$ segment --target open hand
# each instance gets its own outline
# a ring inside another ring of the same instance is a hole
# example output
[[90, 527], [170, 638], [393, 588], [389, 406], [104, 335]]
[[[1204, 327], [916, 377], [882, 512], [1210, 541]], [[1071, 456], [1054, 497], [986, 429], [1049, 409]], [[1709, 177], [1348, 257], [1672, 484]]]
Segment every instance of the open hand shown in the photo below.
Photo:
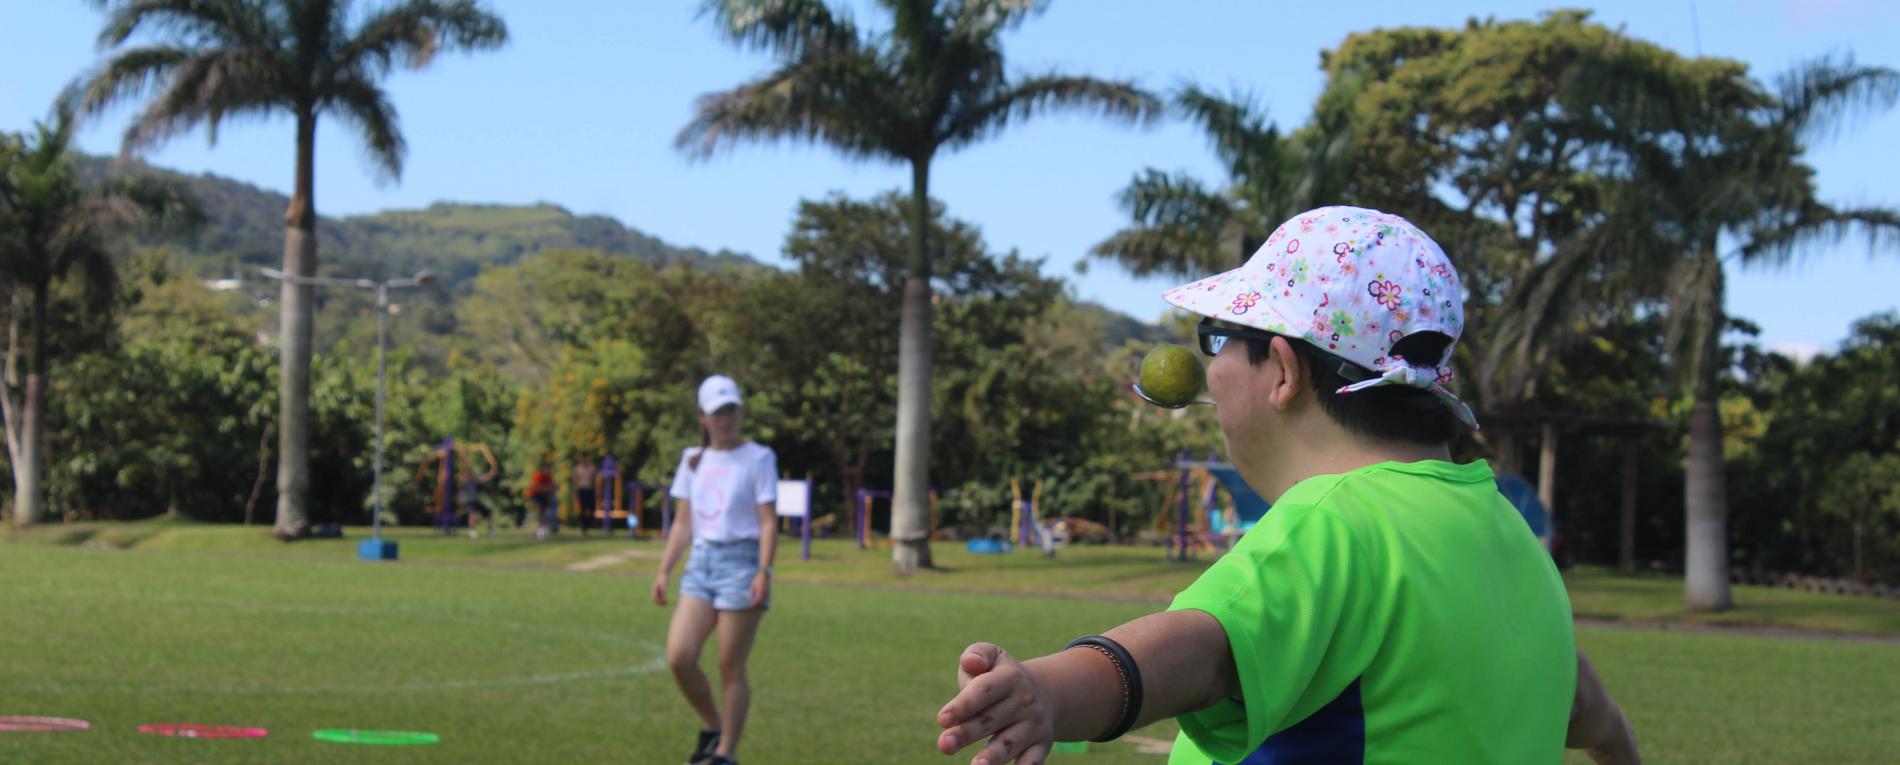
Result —
[[992, 643], [976, 643], [967, 648], [958, 661], [958, 694], [939, 711], [937, 722], [946, 730], [939, 736], [938, 747], [945, 754], [953, 754], [987, 737], [989, 742], [972, 761], [972, 765], [1002, 765], [1013, 761], [1025, 765], [1041, 765], [1050, 753], [1054, 735], [1054, 717], [1036, 684], [1023, 665]]

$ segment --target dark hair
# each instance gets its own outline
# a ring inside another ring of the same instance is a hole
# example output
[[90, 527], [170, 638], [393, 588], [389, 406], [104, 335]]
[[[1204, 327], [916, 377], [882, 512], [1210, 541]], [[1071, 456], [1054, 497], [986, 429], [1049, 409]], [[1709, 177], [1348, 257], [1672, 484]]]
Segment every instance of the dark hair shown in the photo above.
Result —
[[703, 423], [700, 426], [702, 437], [701, 445], [688, 460], [690, 469], [696, 471], [705, 452], [710, 445], [710, 432]]
[[[1462, 426], [1453, 410], [1430, 391], [1404, 386], [1386, 385], [1344, 394], [1337, 393], [1339, 389], [1352, 383], [1339, 370], [1343, 360], [1326, 352], [1299, 338], [1287, 337], [1289, 344], [1307, 367], [1308, 379], [1322, 411], [1347, 431], [1374, 439], [1433, 445], [1449, 444], [1460, 433]], [[1451, 339], [1439, 333], [1425, 332], [1404, 337], [1392, 349], [1392, 354], [1412, 359], [1441, 359]], [[1256, 365], [1269, 359], [1270, 341], [1244, 337], [1249, 362]]]

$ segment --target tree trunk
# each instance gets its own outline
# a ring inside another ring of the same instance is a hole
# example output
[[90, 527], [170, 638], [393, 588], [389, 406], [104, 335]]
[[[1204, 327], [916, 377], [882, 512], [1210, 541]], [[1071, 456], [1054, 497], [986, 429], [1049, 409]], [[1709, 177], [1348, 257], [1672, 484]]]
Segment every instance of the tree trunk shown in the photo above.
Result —
[[[280, 308], [280, 385], [278, 503], [273, 535], [286, 541], [304, 536], [308, 526], [309, 448], [308, 400], [314, 312], [312, 287], [286, 279], [282, 285]], [[298, 117], [295, 189], [287, 213], [283, 271], [290, 276], [314, 277], [316, 267], [316, 218], [313, 194], [315, 116], [307, 110]]]
[[1685, 600], [1689, 610], [1720, 611], [1731, 607], [1723, 433], [1719, 409], [1720, 343], [1724, 321], [1719, 296], [1702, 331], [1696, 366], [1686, 487], [1686, 523]]
[[44, 408], [46, 377], [46, 328], [50, 287], [45, 283], [33, 285], [30, 301], [31, 318], [26, 330], [30, 336], [22, 396], [17, 406], [9, 406], [10, 414], [17, 415], [17, 424], [9, 422], [7, 427], [17, 429], [10, 445], [17, 447], [12, 465], [15, 479], [13, 525], [22, 528], [38, 524], [44, 517], [45, 490], [43, 465], [45, 461]]
[[929, 222], [928, 160], [913, 160], [912, 249], [910, 268], [903, 291], [900, 328], [898, 391], [892, 519], [893, 567], [898, 576], [910, 576], [920, 568], [933, 568], [929, 550], [929, 485], [928, 462], [931, 427], [932, 304], [931, 291], [932, 260], [927, 234]]
[[[3, 424], [9, 465], [17, 467], [24, 464], [24, 450], [21, 442], [22, 424], [20, 420], [22, 415], [18, 395], [20, 386], [19, 369], [21, 315], [24, 309], [20, 292], [16, 289], [11, 291], [8, 340], [4, 372], [4, 384], [0, 386], [0, 420]], [[13, 505], [9, 508], [8, 521], [15, 529], [22, 525], [19, 513], [19, 488], [17, 482]]]

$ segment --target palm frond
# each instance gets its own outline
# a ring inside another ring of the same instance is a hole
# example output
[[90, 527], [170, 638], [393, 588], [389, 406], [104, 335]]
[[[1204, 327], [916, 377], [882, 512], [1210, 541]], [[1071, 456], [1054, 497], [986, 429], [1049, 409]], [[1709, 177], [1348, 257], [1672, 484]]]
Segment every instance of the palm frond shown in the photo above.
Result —
[[950, 115], [939, 137], [943, 146], [952, 148], [971, 143], [1005, 127], [1013, 119], [1024, 119], [1056, 109], [1081, 110], [1135, 124], [1153, 124], [1164, 110], [1159, 99], [1128, 81], [1112, 81], [1083, 76], [1069, 76], [1050, 73], [1025, 79], [960, 112]]
[[1165, 274], [1179, 276], [1224, 269], [1232, 266], [1232, 254], [1224, 251], [1222, 234], [1230, 229], [1236, 212], [1230, 200], [1190, 177], [1170, 175], [1151, 168], [1135, 178], [1119, 195], [1119, 203], [1136, 223], [1090, 249], [1091, 256], [1118, 262], [1135, 275]]
[[385, 90], [361, 76], [340, 80], [333, 85], [330, 106], [335, 109], [338, 117], [355, 127], [361, 138], [366, 154], [382, 181], [392, 181], [400, 176], [406, 153], [406, 142], [400, 131], [397, 113]]
[[696, 102], [693, 117], [675, 138], [676, 148], [695, 158], [704, 158], [745, 141], [807, 140], [826, 143], [855, 158], [906, 158], [905, 147], [899, 145], [904, 109], [893, 97], [897, 89], [888, 79], [876, 60], [863, 54], [812, 56], [791, 63], [758, 80], [724, 91], [702, 95]]
[[[976, 38], [992, 38], [999, 32], [1013, 28], [1046, 10], [1049, 4], [1048, 0], [967, 0], [955, 8], [957, 12], [951, 24], [951, 35], [955, 37]], [[933, 4], [926, 1], [914, 4], [929, 6]]]
[[1238, 92], [1226, 97], [1220, 96], [1197, 85], [1188, 85], [1175, 92], [1173, 99], [1175, 111], [1205, 131], [1217, 156], [1232, 169], [1241, 169], [1278, 156], [1285, 150], [1280, 134], [1254, 96]]
[[81, 114], [96, 115], [112, 103], [123, 100], [139, 98], [172, 76], [179, 65], [192, 58], [194, 52], [178, 47], [161, 45], [134, 49], [122, 52], [94, 71], [83, 76], [70, 87], [67, 101]]
[[1745, 265], [1759, 264], [1782, 267], [1800, 255], [1813, 249], [1835, 246], [1857, 233], [1863, 235], [1869, 249], [1874, 252], [1900, 252], [1900, 211], [1892, 208], [1864, 208], [1839, 210], [1817, 202], [1810, 202], [1793, 215], [1773, 223], [1771, 227], [1753, 230], [1743, 246], [1734, 255]]
[[1810, 140], [1834, 137], [1856, 117], [1893, 108], [1900, 100], [1900, 74], [1887, 67], [1858, 66], [1851, 54], [1839, 57], [1826, 56], [1802, 64], [1775, 78], [1781, 108], [1776, 120], [1790, 126], [1796, 134]]
[[835, 14], [823, 0], [707, 0], [702, 7], [702, 15], [711, 15], [721, 35], [735, 44], [774, 54], [787, 61], [800, 59], [819, 52], [851, 53], [862, 48], [857, 29], [847, 14]]
[[282, 79], [276, 55], [265, 49], [242, 48], [215, 50], [196, 55], [178, 63], [168, 85], [128, 128], [123, 141], [125, 152], [132, 153], [155, 144], [202, 122], [207, 126], [210, 140], [215, 143], [219, 127], [226, 119], [239, 116], [262, 116], [276, 108], [291, 107], [301, 94], [290, 91]]
[[98, 37], [98, 45], [102, 50], [119, 45], [141, 30], [185, 41], [186, 47], [237, 47], [266, 45], [272, 42], [271, 26], [262, 4], [240, 0], [123, 0], [119, 2], [97, 0], [92, 4], [107, 11], [107, 19]]
[[367, 19], [343, 45], [337, 56], [338, 68], [347, 72], [362, 66], [377, 76], [397, 67], [419, 68], [429, 63], [435, 54], [444, 50], [484, 50], [498, 48], [507, 42], [507, 29], [502, 20], [472, 0], [406, 0], [400, 4], [380, 9]]

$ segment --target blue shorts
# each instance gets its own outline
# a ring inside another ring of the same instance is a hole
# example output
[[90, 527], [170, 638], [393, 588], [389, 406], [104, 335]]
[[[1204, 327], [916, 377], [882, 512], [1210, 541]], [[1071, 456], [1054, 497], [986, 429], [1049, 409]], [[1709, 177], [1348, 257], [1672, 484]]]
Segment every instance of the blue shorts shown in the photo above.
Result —
[[[716, 610], [731, 611], [752, 609], [750, 587], [759, 571], [759, 542], [756, 538], [724, 542], [695, 542], [689, 555], [680, 584], [680, 596], [696, 598], [711, 603]], [[769, 595], [760, 608], [769, 608]]]

